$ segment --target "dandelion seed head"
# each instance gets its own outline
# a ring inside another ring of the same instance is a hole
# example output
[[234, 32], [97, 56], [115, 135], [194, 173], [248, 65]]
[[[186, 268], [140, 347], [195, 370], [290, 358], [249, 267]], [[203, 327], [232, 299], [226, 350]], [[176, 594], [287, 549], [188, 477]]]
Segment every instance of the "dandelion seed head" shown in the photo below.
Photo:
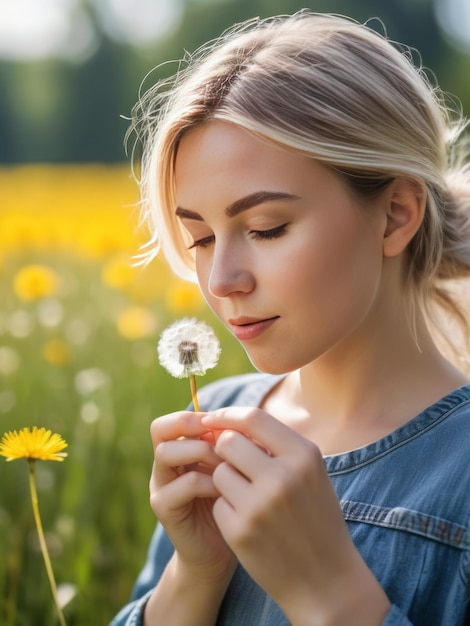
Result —
[[184, 318], [174, 323], [162, 332], [158, 346], [158, 355], [160, 364], [173, 376], [179, 378], [187, 377], [191, 375], [204, 375], [207, 370], [216, 367], [220, 353], [220, 344], [211, 327], [204, 323], [193, 318]]

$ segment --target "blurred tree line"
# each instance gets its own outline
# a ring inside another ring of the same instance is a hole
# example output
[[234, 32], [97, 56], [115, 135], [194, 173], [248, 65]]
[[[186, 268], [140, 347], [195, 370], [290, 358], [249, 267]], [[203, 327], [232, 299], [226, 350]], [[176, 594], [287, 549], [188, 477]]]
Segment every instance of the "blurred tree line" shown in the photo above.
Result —
[[[177, 27], [151, 44], [140, 47], [119, 43], [107, 36], [89, 0], [82, 0], [99, 34], [99, 44], [92, 56], [82, 63], [53, 59], [31, 62], [0, 61], [0, 163], [38, 162], [115, 162], [126, 160], [123, 142], [128, 123], [122, 116], [129, 116], [143, 78], [152, 68], [165, 61], [182, 58], [185, 50], [192, 51], [206, 41], [215, 37], [234, 23], [256, 16], [264, 17], [280, 13], [291, 13], [304, 7], [321, 12], [342, 13], [363, 21], [375, 16], [384, 22], [389, 37], [419, 50], [424, 64], [436, 74], [443, 89], [458, 96], [466, 113], [470, 114], [470, 57], [451, 45], [438, 26], [431, 0], [303, 0], [185, 0], [182, 14]], [[158, 69], [143, 86], [148, 87], [160, 77]], [[374, 21], [373, 27], [381, 30], [380, 22]]]

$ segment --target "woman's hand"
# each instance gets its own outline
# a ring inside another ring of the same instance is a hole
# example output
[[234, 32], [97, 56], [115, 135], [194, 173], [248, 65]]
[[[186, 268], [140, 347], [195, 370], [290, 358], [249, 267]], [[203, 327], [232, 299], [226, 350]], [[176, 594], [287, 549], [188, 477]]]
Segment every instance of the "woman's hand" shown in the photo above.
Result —
[[340, 624], [374, 626], [381, 623], [390, 606], [387, 597], [353, 545], [335, 493], [330, 481], [319, 449], [311, 442], [259, 409], [232, 407], [213, 412], [202, 418], [202, 424], [211, 429], [225, 431], [218, 436], [215, 451], [224, 462], [218, 463], [213, 473], [213, 482], [220, 495], [213, 507], [214, 518], [224, 538], [247, 571], [281, 607], [293, 624]]
[[[212, 478], [213, 471], [221, 461], [214, 449], [208, 429], [201, 424], [201, 414], [184, 411], [163, 416], [153, 421], [151, 428], [151, 433], [155, 456], [150, 486], [150, 500], [153, 511], [164, 527], [175, 548], [179, 569], [184, 568], [187, 573], [191, 571], [201, 579], [219, 581], [224, 578], [229, 580], [234, 570], [236, 562], [235, 557], [222, 536], [214, 520], [212, 511], [215, 500], [219, 495]], [[203, 440], [204, 435], [210, 440]]]

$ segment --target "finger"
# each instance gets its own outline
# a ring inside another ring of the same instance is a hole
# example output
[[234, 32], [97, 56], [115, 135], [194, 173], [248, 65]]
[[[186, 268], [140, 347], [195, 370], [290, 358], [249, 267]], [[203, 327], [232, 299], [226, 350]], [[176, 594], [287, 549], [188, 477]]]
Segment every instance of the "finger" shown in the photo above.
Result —
[[249, 481], [232, 466], [227, 463], [220, 463], [213, 473], [212, 479], [217, 490], [233, 508], [237, 508], [247, 500], [248, 494], [248, 490], [251, 484]]
[[220, 532], [227, 543], [231, 547], [232, 540], [237, 534], [242, 524], [237, 512], [224, 497], [218, 497], [213, 506], [213, 518]]
[[180, 439], [175, 441], [165, 441], [158, 444], [155, 450], [154, 477], [156, 487], [161, 486], [175, 479], [181, 473], [178, 468], [186, 466], [196, 466], [201, 464], [207, 467], [214, 468], [221, 462], [221, 458], [216, 454], [213, 446], [209, 442], [196, 439]]
[[216, 443], [220, 435], [220, 434], [225, 431], [222, 431], [211, 430], [206, 433], [202, 435], [201, 436], [200, 438], [211, 443], [213, 446]]
[[175, 514], [181, 514], [181, 509], [189, 504], [197, 498], [217, 498], [219, 494], [213, 482], [212, 477], [196, 471], [192, 471], [184, 474], [162, 487], [155, 489], [151, 483], [151, 492], [150, 499], [151, 507], [157, 517], [163, 521], [175, 516]]
[[225, 430], [218, 438], [215, 448], [215, 453], [233, 466], [240, 473], [252, 482], [262, 473], [269, 471], [269, 465], [271, 458], [270, 454], [265, 450], [261, 448], [252, 439], [248, 439], [245, 435], [233, 430]]
[[202, 425], [212, 430], [218, 430], [231, 429], [236, 430], [255, 440], [275, 456], [294, 453], [302, 437], [275, 418], [260, 409], [247, 407], [227, 407], [209, 413], [201, 417]]
[[200, 437], [208, 432], [207, 427], [203, 426], [201, 422], [201, 416], [205, 414], [184, 411], [180, 411], [159, 417], [152, 422], [150, 429], [153, 445], [155, 449], [160, 442], [174, 440], [180, 437]]

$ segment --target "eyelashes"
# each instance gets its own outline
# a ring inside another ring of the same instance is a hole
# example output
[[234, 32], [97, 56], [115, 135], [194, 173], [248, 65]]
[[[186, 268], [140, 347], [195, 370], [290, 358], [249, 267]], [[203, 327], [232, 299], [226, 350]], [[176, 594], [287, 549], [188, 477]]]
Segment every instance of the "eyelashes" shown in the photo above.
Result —
[[215, 239], [213, 235], [211, 236], [205, 237], [195, 241], [190, 245], [188, 249], [192, 249], [200, 247], [201, 248], [207, 248], [214, 240]]
[[[284, 223], [276, 227], [265, 230], [253, 230], [249, 231], [250, 237], [255, 240], [271, 240], [279, 238], [287, 232], [288, 223]], [[209, 235], [211, 236], [204, 237], [193, 242], [189, 247], [189, 249], [199, 248], [206, 248], [212, 244], [215, 239], [214, 235]]]
[[265, 230], [254, 230], [250, 231], [250, 235], [253, 239], [258, 240], [266, 240], [275, 239], [283, 235], [286, 231], [288, 224], [286, 223], [271, 229]]

